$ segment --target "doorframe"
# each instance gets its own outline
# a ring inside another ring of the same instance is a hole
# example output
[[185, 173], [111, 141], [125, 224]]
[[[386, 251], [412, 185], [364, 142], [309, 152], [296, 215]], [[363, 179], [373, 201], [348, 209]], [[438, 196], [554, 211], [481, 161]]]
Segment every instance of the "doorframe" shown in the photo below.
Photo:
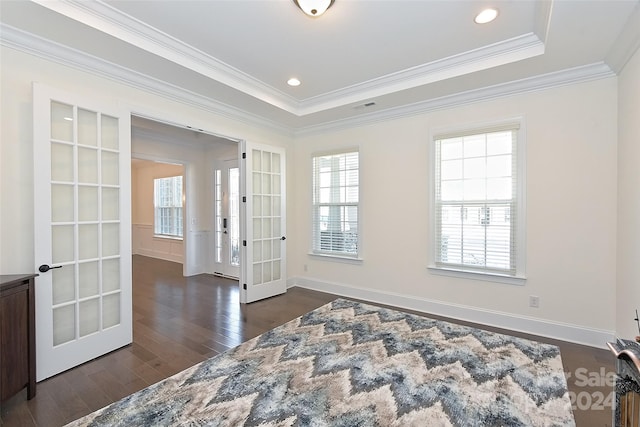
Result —
[[[231, 141], [237, 143], [237, 157], [239, 164], [242, 151], [242, 143], [243, 139], [222, 134], [208, 129], [209, 122], [203, 124], [192, 117], [183, 116], [178, 113], [154, 110], [140, 105], [132, 104], [126, 104], [125, 107], [131, 117], [134, 116], [172, 126], [182, 129], [193, 130], [213, 136]], [[185, 230], [183, 237], [183, 275], [186, 276], [192, 275], [188, 268], [190, 260], [196, 259], [197, 254], [193, 253], [194, 248], [189, 244], [188, 227], [187, 218], [189, 218], [189, 210], [188, 203], [185, 203], [183, 217], [183, 230]], [[186, 183], [188, 183], [190, 174], [193, 173], [192, 166], [187, 162], [181, 160], [164, 158], [160, 156], [146, 155], [132, 152], [130, 157], [148, 160], [183, 164]], [[185, 185], [185, 199], [188, 200], [194, 195], [190, 192], [194, 190], [191, 185]], [[245, 260], [241, 250], [240, 261], [240, 266], [241, 270]], [[207, 261], [205, 264], [208, 269], [211, 263]], [[242, 223], [243, 219], [241, 216], [241, 231], [243, 226]], [[211, 244], [206, 245], [210, 248]]]
[[[212, 166], [210, 180], [212, 184], [212, 202], [211, 206], [212, 212], [211, 218], [213, 222], [212, 227], [212, 238], [210, 244], [211, 257], [209, 261], [211, 273], [234, 280], [240, 280], [240, 271], [243, 259], [241, 247], [240, 248], [240, 263], [237, 276], [227, 274], [223, 267], [223, 271], [216, 271], [217, 267], [223, 264], [215, 261], [215, 257], [216, 243], [215, 238], [217, 229], [216, 218], [216, 206], [215, 193], [216, 179], [215, 172], [219, 170], [228, 172], [231, 168], [225, 164], [233, 161], [240, 174], [240, 159], [224, 159], [220, 158], [213, 161], [211, 165]], [[227, 173], [227, 177], [221, 180], [226, 183], [226, 187], [223, 187], [223, 192], [230, 193], [229, 182], [229, 177]], [[242, 220], [240, 216], [241, 207], [239, 205], [238, 218], [238, 226], [240, 231]], [[229, 210], [229, 198], [227, 198], [227, 216], [231, 217]], [[240, 180], [238, 184], [241, 188]], [[230, 241], [226, 243], [230, 246]]]

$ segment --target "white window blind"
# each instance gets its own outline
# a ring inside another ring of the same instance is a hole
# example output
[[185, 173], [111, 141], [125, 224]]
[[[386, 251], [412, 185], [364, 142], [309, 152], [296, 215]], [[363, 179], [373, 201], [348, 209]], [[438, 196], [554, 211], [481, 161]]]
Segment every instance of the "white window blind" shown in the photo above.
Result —
[[182, 194], [182, 176], [177, 176], [173, 177], [161, 178], [154, 179], [154, 232], [156, 235], [176, 237], [183, 237], [183, 231]]
[[519, 251], [523, 230], [519, 219], [522, 187], [518, 181], [520, 175], [518, 169], [518, 125], [512, 124], [478, 132], [468, 132], [436, 136], [434, 143], [435, 168], [434, 173], [434, 218], [435, 224], [434, 261], [437, 268], [517, 277], [521, 271]]
[[353, 257], [357, 257], [359, 237], [358, 233], [359, 203], [359, 153], [355, 151], [341, 153], [313, 156], [313, 228], [312, 249], [313, 253], [320, 254]]

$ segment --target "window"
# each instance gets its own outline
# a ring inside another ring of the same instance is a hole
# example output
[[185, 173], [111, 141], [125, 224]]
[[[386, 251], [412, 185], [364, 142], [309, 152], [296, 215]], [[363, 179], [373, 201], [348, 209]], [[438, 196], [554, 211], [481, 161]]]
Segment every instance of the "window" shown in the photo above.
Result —
[[223, 263], [223, 245], [225, 237], [229, 239], [229, 252], [227, 257], [229, 265], [236, 267], [240, 266], [240, 246], [239, 223], [240, 225], [239, 212], [240, 197], [239, 190], [239, 168], [235, 167], [225, 169], [228, 171], [226, 183], [228, 187], [227, 200], [227, 206], [225, 207], [223, 184], [222, 180], [223, 170], [219, 169], [215, 169], [215, 220], [216, 224], [215, 231], [215, 239], [214, 244], [215, 248], [214, 257], [216, 263]]
[[434, 240], [433, 267], [437, 269], [514, 278], [513, 283], [521, 283], [524, 278], [524, 171], [523, 152], [524, 139], [520, 134], [520, 123], [510, 122], [477, 131], [441, 134], [434, 138], [433, 152], [434, 164], [433, 195]]
[[154, 179], [154, 235], [182, 238], [183, 234], [182, 180], [182, 176], [176, 176], [174, 177], [160, 178]]
[[359, 153], [355, 151], [341, 153], [313, 156], [313, 253], [319, 254], [357, 258], [359, 238], [358, 230], [359, 200]]
[[222, 206], [223, 201], [222, 178], [222, 170], [216, 168], [215, 173], [215, 188], [214, 192], [215, 202], [215, 219], [216, 223], [215, 232], [215, 238], [214, 247], [215, 245], [214, 255], [216, 263], [222, 263], [223, 247], [223, 234], [224, 230], [223, 226], [224, 216]]

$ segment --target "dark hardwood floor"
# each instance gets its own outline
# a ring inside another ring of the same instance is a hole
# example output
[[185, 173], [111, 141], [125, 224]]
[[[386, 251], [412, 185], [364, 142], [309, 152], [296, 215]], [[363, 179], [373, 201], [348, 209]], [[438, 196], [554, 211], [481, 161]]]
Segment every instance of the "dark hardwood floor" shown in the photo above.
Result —
[[[294, 287], [283, 295], [247, 305], [239, 305], [237, 282], [209, 275], [201, 275], [183, 278], [182, 265], [134, 255], [133, 262], [133, 304], [134, 342], [130, 345], [39, 383], [36, 398], [26, 401], [26, 390], [3, 403], [0, 412], [0, 426], [60, 426], [154, 383], [331, 301], [338, 296]], [[570, 392], [576, 406], [574, 413], [578, 427], [611, 426], [613, 356], [608, 351], [494, 328], [483, 328], [558, 345], [561, 351]]]

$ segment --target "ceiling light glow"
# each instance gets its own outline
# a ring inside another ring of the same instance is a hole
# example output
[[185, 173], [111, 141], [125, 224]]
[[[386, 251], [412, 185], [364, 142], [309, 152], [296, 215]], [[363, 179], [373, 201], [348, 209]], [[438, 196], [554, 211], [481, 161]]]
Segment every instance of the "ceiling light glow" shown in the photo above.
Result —
[[498, 10], [489, 8], [482, 11], [475, 17], [474, 21], [479, 24], [483, 24], [488, 23], [492, 21], [496, 18], [498, 14]]
[[306, 14], [312, 17], [317, 17], [321, 15], [333, 4], [334, 0], [293, 0], [296, 5]]
[[290, 78], [287, 82], [288, 85], [291, 86], [295, 87], [300, 85], [301, 83], [299, 79], [295, 78]]

